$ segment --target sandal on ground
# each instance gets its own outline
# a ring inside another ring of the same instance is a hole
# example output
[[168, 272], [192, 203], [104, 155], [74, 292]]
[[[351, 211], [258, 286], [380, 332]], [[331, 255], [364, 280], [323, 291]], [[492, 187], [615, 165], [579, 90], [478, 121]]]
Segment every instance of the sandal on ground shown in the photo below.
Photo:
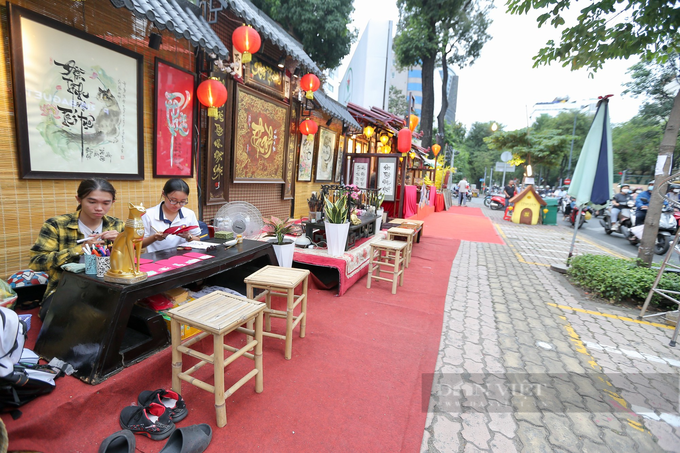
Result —
[[142, 434], [154, 440], [163, 440], [170, 436], [175, 429], [175, 426], [170, 417], [170, 412], [165, 406], [154, 403], [147, 406], [130, 406], [123, 409], [121, 413], [119, 421], [122, 428], [131, 430], [134, 434]]
[[182, 396], [172, 390], [158, 389], [154, 391], [143, 391], [138, 397], [138, 401], [141, 406], [147, 406], [152, 403], [156, 403], [164, 406], [168, 408], [170, 412], [170, 416], [173, 422], [176, 423], [184, 419], [189, 414]]
[[201, 453], [205, 451], [211, 442], [212, 434], [212, 428], [207, 424], [200, 424], [176, 429], [172, 434], [163, 448], [159, 453]]
[[115, 433], [106, 438], [99, 447], [99, 453], [134, 453], [136, 444], [134, 434], [129, 430], [126, 429]]

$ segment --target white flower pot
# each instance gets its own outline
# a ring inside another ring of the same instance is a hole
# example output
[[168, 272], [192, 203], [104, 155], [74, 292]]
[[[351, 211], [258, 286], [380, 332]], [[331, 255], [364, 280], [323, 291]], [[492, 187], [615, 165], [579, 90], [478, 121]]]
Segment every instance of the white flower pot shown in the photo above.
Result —
[[285, 243], [286, 244], [281, 245], [275, 244], [277, 243], [272, 244], [277, 258], [278, 263], [280, 267], [292, 267], [293, 257], [295, 249], [295, 242]]
[[340, 257], [344, 254], [350, 223], [346, 222], [342, 224], [337, 224], [325, 222], [326, 239], [329, 257]]
[[375, 229], [376, 233], [380, 230], [383, 219], [384, 210], [381, 208], [376, 211], [376, 217], [377, 215], [376, 222], [376, 227]]

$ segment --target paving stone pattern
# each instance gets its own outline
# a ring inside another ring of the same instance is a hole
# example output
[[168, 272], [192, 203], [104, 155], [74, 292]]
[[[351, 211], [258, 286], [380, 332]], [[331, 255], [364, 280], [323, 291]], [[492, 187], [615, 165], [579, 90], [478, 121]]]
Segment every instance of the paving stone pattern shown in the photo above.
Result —
[[[433, 384], [430, 400], [423, 402], [428, 411], [421, 452], [489, 451], [498, 452], [524, 451], [529, 452], [635, 452], [680, 451], [680, 416], [679, 412], [680, 348], [669, 348], [671, 329], [633, 322], [639, 313], [590, 301], [573, 288], [565, 277], [550, 270], [547, 264], [565, 262], [564, 238], [571, 240], [569, 229], [559, 226], [520, 226], [502, 220], [502, 212], [485, 210], [504, 234], [506, 245], [463, 242], [454, 260], [449, 282], [440, 350], [434, 375], [426, 376]], [[577, 253], [607, 253], [607, 249], [581, 242]]]

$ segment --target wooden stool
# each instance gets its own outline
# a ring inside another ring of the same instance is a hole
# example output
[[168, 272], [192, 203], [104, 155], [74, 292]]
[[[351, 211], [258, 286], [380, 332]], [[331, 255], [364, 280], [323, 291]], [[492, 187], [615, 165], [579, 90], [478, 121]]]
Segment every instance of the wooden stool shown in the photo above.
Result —
[[418, 244], [421, 238], [424, 227], [424, 220], [402, 219], [400, 218], [390, 219], [389, 223], [394, 224], [400, 224], [407, 223], [419, 225], [417, 231], [416, 229], [417, 235], [415, 239]]
[[[263, 390], [262, 344], [263, 313], [266, 308], [265, 304], [219, 291], [215, 291], [194, 301], [168, 311], [171, 321], [172, 359], [172, 390], [181, 394], [181, 381], [183, 380], [204, 390], [214, 393], [217, 422], [217, 427], [224, 427], [227, 422], [225, 400], [249, 380], [255, 376], [255, 391], [260, 394]], [[254, 360], [254, 368], [225, 392], [224, 383], [225, 367], [241, 356]], [[240, 349], [224, 344], [224, 336], [235, 330], [255, 338]], [[214, 386], [194, 378], [190, 375], [207, 363], [214, 364]], [[209, 335], [213, 336], [213, 354], [209, 356], [204, 353], [188, 348]], [[199, 329], [203, 332], [182, 343], [180, 329], [181, 324]], [[186, 371], [182, 373], [182, 353], [201, 360], [197, 364]], [[224, 349], [233, 353], [225, 360]], [[242, 326], [249, 323], [249, 329]], [[254, 347], [254, 354], [248, 353]], [[256, 323], [253, 331], [252, 321]]]
[[415, 230], [408, 228], [393, 227], [387, 230], [387, 240], [393, 241], [397, 238], [405, 238], [407, 246], [405, 253], [405, 266], [408, 267], [410, 263], [413, 244], [413, 240], [416, 234]]
[[[309, 270], [283, 267], [269, 265], [243, 279], [247, 286], [247, 298], [257, 300], [264, 294], [266, 303], [265, 316], [265, 330], [262, 335], [285, 340], [285, 349], [284, 356], [286, 360], [290, 360], [292, 356], [292, 344], [293, 330], [300, 323], [300, 338], [304, 338], [305, 334], [307, 314], [307, 299]], [[286, 319], [286, 335], [271, 333], [271, 317], [282, 318]], [[286, 311], [271, 309], [271, 295], [287, 297], [287, 306]], [[302, 294], [295, 296], [294, 290], [302, 282]], [[300, 315], [294, 316], [294, 310], [301, 303]], [[265, 290], [254, 298], [254, 288]]]
[[[371, 282], [372, 278], [380, 280], [392, 282], [392, 294], [396, 294], [397, 286], [397, 282], [399, 279], [399, 286], [403, 286], [404, 265], [406, 261], [406, 251], [408, 244], [403, 241], [380, 240], [371, 243], [369, 266], [368, 273], [367, 288], [371, 289]], [[380, 272], [384, 272], [392, 274], [391, 278], [380, 277]], [[381, 268], [386, 265], [392, 267], [392, 271], [386, 271]], [[373, 275], [373, 270], [377, 270], [377, 274]]]

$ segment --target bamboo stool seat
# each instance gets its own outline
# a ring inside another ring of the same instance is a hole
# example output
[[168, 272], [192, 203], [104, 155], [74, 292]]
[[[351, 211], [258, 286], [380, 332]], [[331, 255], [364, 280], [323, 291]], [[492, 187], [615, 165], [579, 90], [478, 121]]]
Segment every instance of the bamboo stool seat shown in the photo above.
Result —
[[410, 224], [414, 224], [418, 226], [416, 230], [417, 234], [416, 240], [419, 244], [421, 238], [424, 227], [425, 222], [422, 220], [396, 218], [389, 220], [389, 223], [394, 224], [402, 224], [406, 223]]
[[[262, 335], [285, 340], [285, 347], [284, 356], [286, 360], [292, 359], [292, 345], [293, 331], [298, 324], [300, 324], [299, 338], [305, 338], [307, 314], [307, 301], [309, 270], [268, 265], [254, 273], [244, 279], [247, 287], [247, 298], [257, 300], [264, 295], [266, 307], [264, 314], [266, 324]], [[282, 335], [271, 332], [271, 317], [286, 319], [286, 334]], [[286, 297], [287, 303], [286, 311], [271, 308], [271, 295]], [[302, 283], [301, 295], [295, 296], [295, 289]], [[299, 315], [295, 316], [294, 311], [301, 303], [301, 307]], [[254, 297], [254, 289], [260, 289], [264, 291]]]
[[[398, 280], [399, 286], [403, 286], [403, 278], [406, 259], [407, 242], [402, 241], [384, 240], [380, 240], [371, 243], [367, 285], [367, 288], [371, 289], [371, 280], [374, 279], [392, 282], [392, 294], [396, 294]], [[389, 278], [379, 276], [381, 272], [392, 274], [393, 275]], [[393, 270], [387, 271], [382, 269], [383, 266], [389, 266]], [[374, 271], [376, 271], [376, 275], [373, 275]]]
[[413, 245], [414, 238], [416, 234], [416, 231], [410, 228], [393, 227], [387, 230], [387, 240], [394, 240], [397, 238], [404, 238], [407, 244], [407, 248], [405, 252], [405, 266], [408, 267], [410, 263]]
[[[217, 426], [224, 427], [227, 422], [225, 400], [254, 376], [256, 393], [263, 392], [262, 341], [263, 313], [266, 307], [263, 303], [219, 291], [215, 291], [194, 301], [172, 309], [168, 311], [171, 321], [172, 361], [172, 390], [181, 394], [181, 381], [183, 380], [215, 395]], [[225, 367], [241, 356], [254, 360], [254, 369], [225, 391]], [[232, 331], [244, 333], [250, 338], [246, 345], [240, 349], [224, 344], [224, 337]], [[214, 386], [191, 376], [196, 370], [209, 363], [214, 365]], [[209, 355], [189, 348], [209, 335], [213, 335], [213, 354]], [[181, 324], [201, 330], [203, 332], [182, 343], [180, 327]], [[198, 363], [186, 371], [182, 372], [182, 353], [198, 359]], [[225, 360], [224, 350], [232, 352]], [[255, 347], [254, 355], [248, 351]], [[247, 328], [242, 327], [247, 323]]]

